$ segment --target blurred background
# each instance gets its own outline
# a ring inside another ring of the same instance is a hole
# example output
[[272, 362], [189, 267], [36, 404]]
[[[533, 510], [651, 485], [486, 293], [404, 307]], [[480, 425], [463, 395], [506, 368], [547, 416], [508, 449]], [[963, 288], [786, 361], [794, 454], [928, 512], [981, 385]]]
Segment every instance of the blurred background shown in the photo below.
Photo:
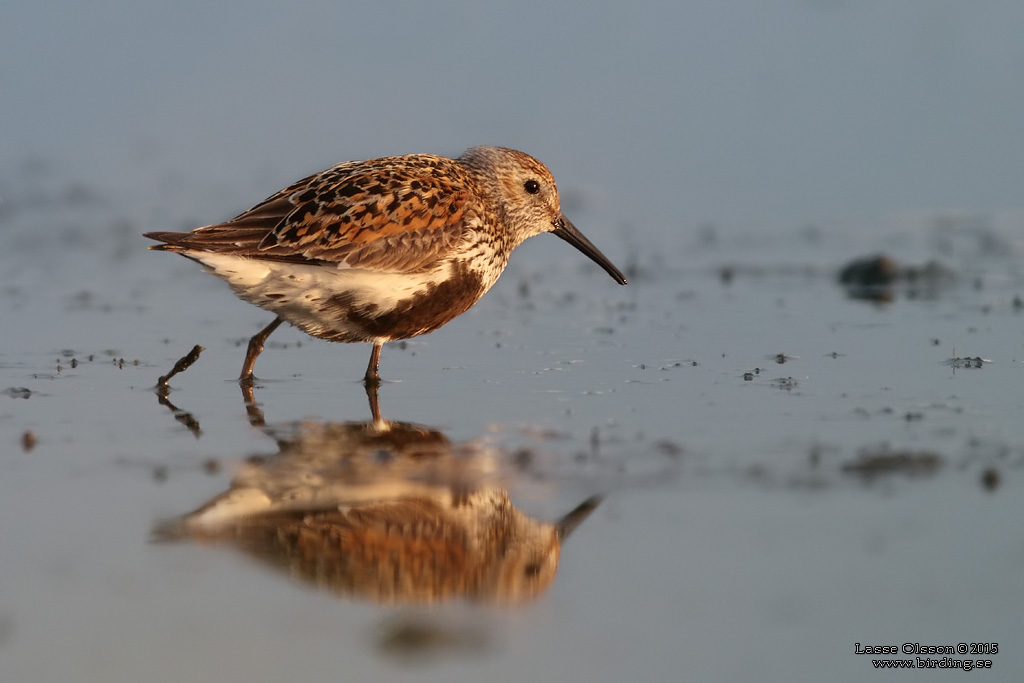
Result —
[[728, 226], [783, 226], [818, 221], [877, 221], [902, 212], [936, 208], [1017, 216], [1021, 208], [1024, 102], [1024, 9], [1017, 0], [955, 1], [824, 0], [603, 3], [236, 2], [14, 2], [0, 7], [0, 153], [4, 204], [16, 202], [18, 176], [39, 165], [90, 188], [153, 228], [174, 228], [235, 214], [295, 178], [340, 161], [413, 152], [456, 155], [469, 145], [492, 144], [522, 148], [547, 162], [566, 190], [580, 194], [597, 208], [596, 236], [625, 224], [647, 239], [709, 221]]
[[[1024, 671], [1017, 628], [1023, 608], [1020, 473], [1024, 468], [1022, 296], [1024, 292], [1024, 4], [1017, 0], [678, 0], [671, 2], [169, 2], [4, 0], [0, 16], [0, 445], [0, 679], [137, 681], [330, 679], [539, 680], [740, 680], [859, 680], [876, 673], [854, 644], [1004, 642], [994, 659], [1000, 681]], [[418, 152], [453, 156], [479, 143], [519, 148], [545, 162], [558, 180], [566, 213], [632, 280], [624, 289], [562, 242], [542, 237], [524, 244], [483, 302], [436, 333], [384, 349], [383, 414], [440, 443], [479, 444], [514, 473], [505, 483], [526, 517], [551, 523], [583, 503], [605, 497], [566, 544], [550, 592], [517, 611], [460, 603], [416, 611], [328, 594], [203, 544], [148, 544], [155, 522], [179, 516], [229, 488], [233, 473], [255, 455], [273, 459], [296, 433], [359, 433], [370, 412], [359, 384], [368, 349], [322, 343], [282, 328], [259, 360], [258, 421], [234, 381], [246, 338], [270, 320], [184, 258], [147, 252], [146, 230], [184, 230], [230, 218], [296, 179], [345, 160]], [[195, 368], [173, 379], [170, 395], [153, 396], [153, 382], [196, 343], [208, 347]], [[882, 252], [843, 271], [870, 292], [850, 294], [835, 281], [844, 263]]]

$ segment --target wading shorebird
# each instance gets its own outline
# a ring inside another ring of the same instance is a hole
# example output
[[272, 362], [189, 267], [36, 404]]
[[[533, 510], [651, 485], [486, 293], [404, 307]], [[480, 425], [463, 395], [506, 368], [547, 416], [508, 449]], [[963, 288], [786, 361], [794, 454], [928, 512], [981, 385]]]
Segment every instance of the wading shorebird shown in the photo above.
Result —
[[151, 232], [144, 235], [162, 243], [149, 249], [174, 252], [201, 263], [210, 272], [227, 281], [237, 296], [275, 314], [277, 318], [250, 339], [239, 381], [251, 384], [254, 363], [269, 335], [285, 320], [313, 337], [339, 342], [370, 342], [374, 347], [363, 379], [367, 385], [380, 383], [378, 368], [382, 344], [431, 332], [468, 310], [497, 281], [514, 248], [533, 235], [551, 232], [578, 248], [624, 286], [626, 277], [562, 214], [555, 179], [542, 163], [521, 151], [485, 146], [471, 148], [457, 159], [417, 154], [343, 163], [294, 183], [229, 221], [184, 232]]

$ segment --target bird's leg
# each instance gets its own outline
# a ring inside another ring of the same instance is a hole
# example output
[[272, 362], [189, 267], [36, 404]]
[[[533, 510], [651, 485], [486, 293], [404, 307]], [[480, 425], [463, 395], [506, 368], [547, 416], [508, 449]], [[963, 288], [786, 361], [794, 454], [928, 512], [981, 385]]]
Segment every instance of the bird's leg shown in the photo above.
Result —
[[369, 362], [364, 377], [364, 383], [367, 387], [380, 385], [380, 378], [378, 370], [379, 366], [379, 362], [382, 346], [382, 342], [374, 342]]
[[239, 381], [244, 384], [252, 384], [253, 368], [257, 357], [263, 351], [265, 341], [283, 321], [282, 317], [277, 317], [276, 319], [251, 338], [248, 344], [247, 351]]

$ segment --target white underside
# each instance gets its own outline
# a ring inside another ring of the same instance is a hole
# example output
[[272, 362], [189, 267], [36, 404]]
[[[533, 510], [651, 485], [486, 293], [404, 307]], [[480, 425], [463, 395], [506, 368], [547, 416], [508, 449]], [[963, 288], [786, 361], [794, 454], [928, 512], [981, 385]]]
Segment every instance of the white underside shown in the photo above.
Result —
[[[227, 281], [239, 297], [274, 313], [311, 334], [317, 335], [325, 329], [324, 302], [337, 295], [349, 295], [357, 302], [376, 305], [381, 312], [393, 310], [398, 304], [432, 285], [446, 280], [451, 274], [451, 264], [444, 263], [434, 270], [422, 273], [392, 273], [341, 267], [307, 265], [204, 252], [193, 252], [188, 255], [204, 264], [210, 272]], [[331, 325], [336, 327], [345, 323], [333, 318]], [[388, 341], [388, 339], [365, 338], [361, 341]], [[353, 335], [361, 334], [361, 330], [351, 329]]]

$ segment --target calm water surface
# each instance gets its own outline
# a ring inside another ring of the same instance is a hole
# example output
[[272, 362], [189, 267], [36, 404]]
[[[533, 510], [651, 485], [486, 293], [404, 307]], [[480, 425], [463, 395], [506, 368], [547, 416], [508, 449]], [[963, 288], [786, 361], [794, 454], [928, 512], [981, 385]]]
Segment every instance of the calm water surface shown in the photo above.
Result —
[[[637, 257], [631, 286], [621, 289], [555, 239], [537, 238], [478, 307], [436, 334], [385, 349], [380, 403], [387, 428], [374, 423], [359, 378], [367, 348], [322, 343], [285, 330], [260, 360], [255, 414], [233, 381], [244, 351], [238, 344], [266, 319], [186, 261], [143, 251], [144, 241], [112, 227], [100, 243], [67, 246], [55, 278], [29, 272], [2, 296], [11, 335], [0, 363], [5, 393], [0, 419], [8, 448], [1, 467], [5, 591], [0, 612], [5, 669], [12, 680], [72, 679], [165, 680], [243, 675], [266, 681], [300, 670], [315, 679], [335, 675], [341, 666], [357, 677], [506, 678], [561, 676], [606, 680], [673, 677], [682, 666], [697, 676], [751, 677], [762, 671], [831, 671], [839, 679], [860, 680], [872, 666], [853, 644], [1013, 642], [1021, 593], [1020, 482], [1024, 440], [1020, 420], [1021, 312], [1012, 302], [1022, 288], [1014, 257], [1003, 254], [947, 256], [958, 277], [930, 296], [912, 299], [898, 286], [884, 305], [849, 298], [834, 280], [845, 251], [841, 235], [778, 234], [755, 248], [728, 234], [679, 252], [671, 268], [651, 254]], [[538, 531], [507, 531], [517, 549], [549, 533], [535, 561], [554, 562], [552, 525], [582, 501], [600, 495], [600, 503], [561, 545], [556, 575], [521, 570], [530, 562], [513, 557], [474, 567], [440, 563], [446, 589], [402, 574], [382, 588], [372, 538], [324, 517], [321, 537], [297, 539], [295, 510], [354, 509], [367, 501], [445, 500], [495, 489]], [[256, 489], [323, 497], [246, 531], [235, 519], [155, 543], [152, 531], [227, 491], [239, 470]], [[196, 365], [173, 379], [165, 406], [151, 387], [196, 342], [207, 347]], [[44, 249], [26, 242], [5, 257], [14, 270]], [[76, 275], [96, 269], [111, 276], [84, 290], [75, 286]], [[1007, 644], [993, 666], [1014, 670], [1020, 661]], [[985, 358], [981, 368], [950, 364], [956, 355]], [[357, 555], [376, 570], [347, 563]], [[122, 238], [138, 247], [121, 254]]]
[[[1024, 324], [1019, 160], [1023, 152], [1019, 4], [914, 3], [762, 2], [631, 9], [374, 11], [236, 8], [184, 11], [101, 7], [49, 17], [36, 3], [2, 9], [4, 63], [34, 65], [10, 75], [0, 109], [8, 134], [0, 138], [0, 339], [0, 679], [5, 681], [356, 680], [891, 680], [854, 648], [867, 645], [999, 643], [998, 654], [954, 657], [992, 660], [994, 681], [1020, 678], [1022, 658], [1024, 402]], [[184, 258], [145, 251], [144, 230], [189, 228], [231, 216], [298, 177], [343, 159], [415, 151], [457, 154], [471, 144], [507, 144], [535, 154], [553, 168], [570, 218], [631, 278], [623, 288], [561, 241], [541, 236], [523, 246], [498, 284], [474, 309], [434, 334], [384, 348], [378, 421], [359, 382], [369, 347], [323, 343], [283, 328], [257, 363], [258, 386], [249, 402], [235, 382], [247, 338], [270, 320]], [[836, 282], [843, 265], [881, 252], [900, 264], [902, 280], [858, 299]], [[159, 397], [155, 381], [197, 343], [206, 351]], [[408, 78], [410, 64], [462, 78]], [[463, 82], [476, 84], [477, 97], [452, 97]], [[39, 52], [41, 34], [63, 48]]]

